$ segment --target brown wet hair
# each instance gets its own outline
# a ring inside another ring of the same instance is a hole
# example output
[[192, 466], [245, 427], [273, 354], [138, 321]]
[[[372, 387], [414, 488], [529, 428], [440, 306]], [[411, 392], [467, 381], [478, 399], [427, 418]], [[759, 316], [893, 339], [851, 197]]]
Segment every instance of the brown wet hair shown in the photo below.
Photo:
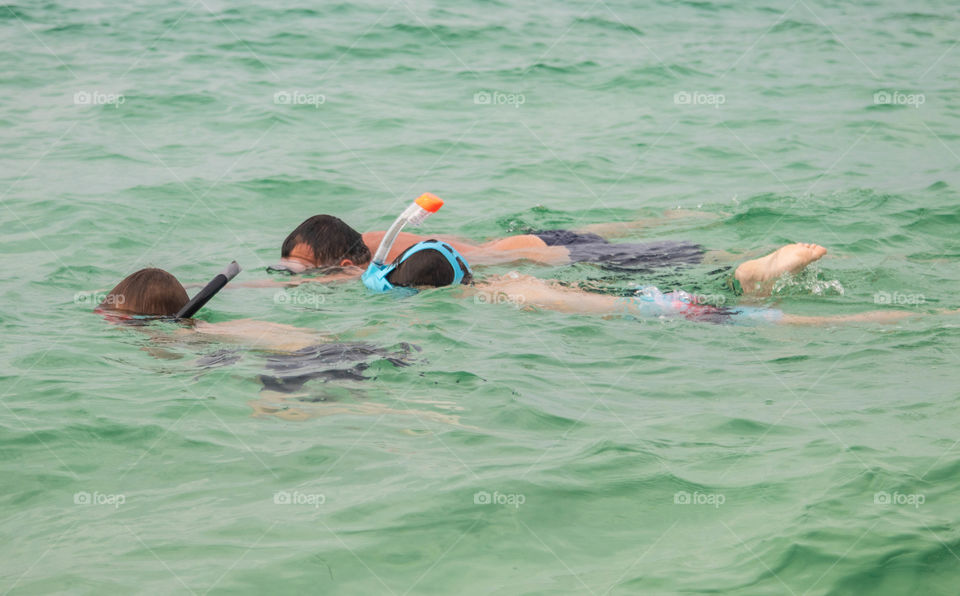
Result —
[[96, 309], [134, 315], [159, 316], [174, 316], [189, 300], [186, 290], [173, 275], [161, 269], [153, 268], [146, 268], [129, 275], [114, 287]]

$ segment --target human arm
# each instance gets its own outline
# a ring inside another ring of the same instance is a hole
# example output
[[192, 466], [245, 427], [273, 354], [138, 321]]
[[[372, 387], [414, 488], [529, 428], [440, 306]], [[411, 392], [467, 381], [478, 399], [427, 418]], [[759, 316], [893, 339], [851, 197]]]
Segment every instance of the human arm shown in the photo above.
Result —
[[283, 351], [295, 351], [324, 341], [320, 334], [313, 330], [289, 325], [251, 319], [240, 319], [215, 323], [196, 321], [193, 326], [182, 331], [188, 333], [192, 331], [205, 336], [213, 337], [221, 341], [240, 344], [250, 347]]
[[[566, 264], [570, 262], [569, 251], [562, 246], [547, 246], [545, 242], [537, 236], [528, 234], [511, 236], [479, 244], [448, 235], [431, 235], [427, 236], [401, 232], [387, 257], [387, 262], [392, 262], [407, 249], [417, 243], [430, 239], [437, 239], [449, 244], [460, 253], [472, 264], [482, 264], [486, 265], [510, 263], [521, 261], [532, 261], [545, 264]], [[363, 234], [364, 241], [372, 251], [376, 250], [386, 232], [376, 231]]]

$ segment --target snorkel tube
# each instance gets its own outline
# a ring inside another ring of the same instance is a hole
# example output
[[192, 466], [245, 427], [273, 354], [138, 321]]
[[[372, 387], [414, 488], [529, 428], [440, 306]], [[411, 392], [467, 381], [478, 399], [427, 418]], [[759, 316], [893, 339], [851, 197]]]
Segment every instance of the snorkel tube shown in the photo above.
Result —
[[444, 204], [442, 199], [430, 193], [424, 193], [417, 198], [390, 226], [384, 236], [368, 268], [361, 277], [365, 286], [373, 291], [382, 292], [386, 291], [392, 287], [386, 279], [392, 268], [387, 265], [387, 257], [401, 230], [407, 225], [418, 226], [430, 215], [438, 211]]
[[175, 318], [178, 319], [191, 317], [198, 311], [231, 280], [240, 273], [241, 268], [236, 261], [232, 261], [226, 268], [218, 274], [176, 313]]

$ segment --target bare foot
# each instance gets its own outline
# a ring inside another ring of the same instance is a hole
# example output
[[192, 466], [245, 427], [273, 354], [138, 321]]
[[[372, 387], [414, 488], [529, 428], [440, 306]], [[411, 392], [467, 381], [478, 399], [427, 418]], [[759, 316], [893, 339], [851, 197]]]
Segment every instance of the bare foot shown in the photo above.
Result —
[[735, 273], [735, 277], [740, 283], [745, 294], [764, 294], [769, 292], [775, 280], [785, 273], [795, 274], [801, 271], [811, 263], [821, 258], [827, 253], [827, 249], [816, 244], [804, 243], [795, 243], [783, 247], [766, 256], [741, 263]]

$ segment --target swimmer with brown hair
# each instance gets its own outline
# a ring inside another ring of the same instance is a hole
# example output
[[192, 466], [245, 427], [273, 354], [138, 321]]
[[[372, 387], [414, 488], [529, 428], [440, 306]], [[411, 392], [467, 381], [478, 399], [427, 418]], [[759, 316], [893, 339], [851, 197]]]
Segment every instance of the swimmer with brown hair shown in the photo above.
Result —
[[[257, 398], [248, 402], [255, 416], [271, 415], [287, 420], [302, 420], [314, 417], [348, 413], [364, 415], [404, 414], [454, 425], [459, 425], [458, 416], [428, 410], [394, 409], [372, 402], [339, 400], [334, 396], [347, 397], [353, 394], [349, 383], [368, 379], [364, 374], [374, 360], [385, 361], [398, 368], [412, 364], [411, 355], [420, 349], [404, 342], [392, 351], [363, 343], [334, 341], [310, 329], [250, 319], [211, 323], [196, 319], [177, 319], [182, 325], [172, 332], [175, 339], [193, 341], [198, 340], [231, 343], [266, 352], [266, 368], [269, 373], [258, 376], [262, 388]], [[142, 330], [151, 321], [172, 320], [189, 302], [186, 291], [175, 276], [161, 269], [147, 268], [129, 275], [113, 288], [94, 311], [112, 323], [133, 325]], [[231, 350], [220, 350], [197, 361], [206, 368], [234, 362], [241, 357]], [[306, 383], [315, 380], [337, 382], [316, 394], [303, 391]], [[171, 356], [153, 346], [148, 350], [156, 355]], [[150, 327], [155, 339], [166, 331]]]
[[[103, 315], [108, 321], [120, 323], [138, 323], [155, 319], [175, 317], [190, 301], [185, 289], [175, 276], [161, 269], [147, 267], [129, 275], [116, 285], [105, 297], [94, 311]], [[315, 345], [321, 338], [314, 331], [287, 325], [249, 319], [212, 323], [188, 318], [189, 323], [175, 333], [181, 336], [192, 333], [213, 337], [227, 342], [240, 343], [253, 347], [286, 351], [293, 351]]]

